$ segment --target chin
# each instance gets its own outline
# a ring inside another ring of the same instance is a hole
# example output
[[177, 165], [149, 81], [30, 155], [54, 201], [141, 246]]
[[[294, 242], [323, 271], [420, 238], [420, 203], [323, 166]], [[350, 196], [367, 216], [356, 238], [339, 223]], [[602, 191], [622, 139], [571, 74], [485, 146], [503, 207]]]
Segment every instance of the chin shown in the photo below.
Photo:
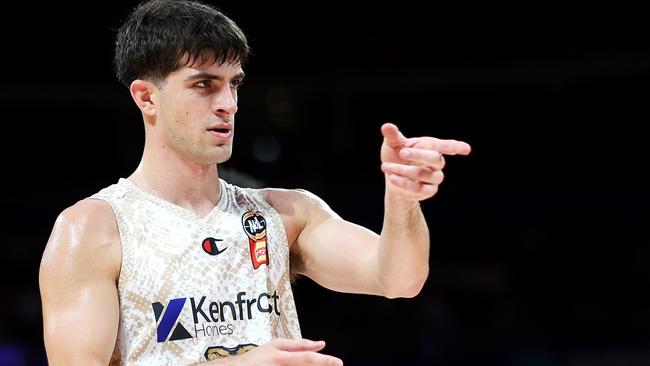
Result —
[[229, 160], [230, 159], [230, 155], [224, 158], [218, 159], [212, 163], [216, 164], [220, 164], [225, 162]]
[[231, 152], [229, 151], [227, 152], [222, 151], [218, 152], [197, 154], [192, 155], [191, 160], [197, 164], [204, 165], [209, 165], [220, 164], [225, 162], [229, 160], [231, 156]]
[[213, 163], [219, 164], [223, 163], [227, 161], [231, 158], [232, 153], [233, 152], [229, 151], [225, 154], [217, 154], [215, 157], [214, 155], [214, 159], [211, 159]]
[[213, 146], [206, 150], [200, 151], [196, 151], [198, 160], [203, 162], [206, 164], [219, 164], [224, 162], [230, 159], [232, 154], [232, 145], [230, 144], [221, 145]]

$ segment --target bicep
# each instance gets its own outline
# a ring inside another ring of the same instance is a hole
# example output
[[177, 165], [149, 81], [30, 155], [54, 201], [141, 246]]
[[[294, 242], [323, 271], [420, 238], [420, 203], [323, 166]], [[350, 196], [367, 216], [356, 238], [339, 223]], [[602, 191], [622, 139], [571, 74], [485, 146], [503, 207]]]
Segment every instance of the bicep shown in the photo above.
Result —
[[377, 253], [379, 242], [379, 235], [361, 226], [342, 219], [323, 202], [318, 199], [307, 204], [308, 212], [305, 224], [296, 241], [294, 249], [302, 260], [301, 273], [309, 277], [324, 287], [340, 292], [374, 294], [380, 293], [377, 281]]
[[117, 291], [115, 261], [118, 255], [115, 245], [105, 234], [107, 228], [95, 228], [102, 220], [69, 219], [63, 215], [57, 221], [43, 256], [39, 277], [43, 311], [44, 340], [50, 365], [81, 365], [108, 364], [115, 345], [119, 320], [119, 303]]
[[108, 283], [100, 281], [85, 281], [77, 283], [75, 287], [65, 286], [58, 286], [52, 281], [46, 280], [42, 282], [44, 288], [51, 287], [42, 291], [43, 301], [43, 314], [44, 340], [50, 365], [108, 365], [115, 345], [119, 320], [119, 309], [116, 289]]

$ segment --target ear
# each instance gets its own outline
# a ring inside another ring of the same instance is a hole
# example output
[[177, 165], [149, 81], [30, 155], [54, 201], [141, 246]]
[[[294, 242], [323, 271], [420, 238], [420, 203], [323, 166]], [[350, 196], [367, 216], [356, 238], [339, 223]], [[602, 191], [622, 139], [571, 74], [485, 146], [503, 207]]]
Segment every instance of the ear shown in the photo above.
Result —
[[156, 89], [154, 85], [146, 80], [136, 79], [131, 83], [130, 88], [130, 92], [132, 97], [136, 104], [142, 112], [144, 114], [148, 116], [154, 116], [156, 113], [156, 108], [154, 93]]

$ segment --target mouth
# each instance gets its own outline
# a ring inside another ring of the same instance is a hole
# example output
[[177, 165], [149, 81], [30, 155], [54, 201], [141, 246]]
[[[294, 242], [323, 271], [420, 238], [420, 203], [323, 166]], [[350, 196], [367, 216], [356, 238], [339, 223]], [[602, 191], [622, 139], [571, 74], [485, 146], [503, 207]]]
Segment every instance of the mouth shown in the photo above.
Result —
[[232, 135], [232, 127], [226, 126], [218, 126], [216, 127], [208, 128], [207, 131], [212, 135], [219, 138], [223, 139], [227, 139], [231, 137]]

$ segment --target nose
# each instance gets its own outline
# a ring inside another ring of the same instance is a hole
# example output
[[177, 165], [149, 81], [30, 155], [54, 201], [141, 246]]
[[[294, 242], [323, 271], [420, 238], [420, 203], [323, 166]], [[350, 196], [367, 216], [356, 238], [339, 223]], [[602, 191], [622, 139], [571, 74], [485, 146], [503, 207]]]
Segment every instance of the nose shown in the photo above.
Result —
[[213, 102], [213, 109], [215, 114], [221, 117], [230, 117], [234, 115], [238, 110], [237, 103], [237, 93], [236, 89], [225, 87], [215, 96], [215, 100]]

